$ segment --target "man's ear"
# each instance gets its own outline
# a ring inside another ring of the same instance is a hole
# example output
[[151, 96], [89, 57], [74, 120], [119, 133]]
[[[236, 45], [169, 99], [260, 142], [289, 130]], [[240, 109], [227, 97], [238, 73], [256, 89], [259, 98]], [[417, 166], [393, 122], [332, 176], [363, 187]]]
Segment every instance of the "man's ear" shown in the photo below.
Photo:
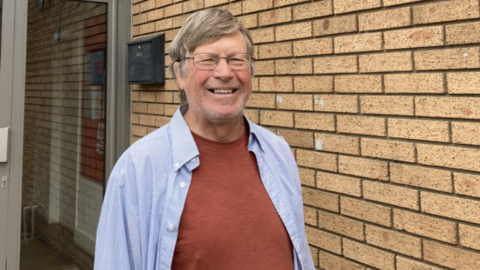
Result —
[[181, 75], [180, 68], [179, 69], [180, 63], [181, 62], [174, 62], [173, 64], [173, 68], [177, 82], [179, 88], [183, 90], [184, 88], [184, 79]]

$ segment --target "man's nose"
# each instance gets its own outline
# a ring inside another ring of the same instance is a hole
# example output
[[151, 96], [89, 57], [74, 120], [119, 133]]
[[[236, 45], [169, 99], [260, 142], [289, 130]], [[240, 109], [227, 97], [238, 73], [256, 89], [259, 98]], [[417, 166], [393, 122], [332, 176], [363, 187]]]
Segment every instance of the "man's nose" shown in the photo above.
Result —
[[226, 58], [219, 58], [218, 63], [215, 69], [214, 70], [214, 76], [221, 79], [222, 81], [226, 81], [231, 79], [234, 75], [232, 68], [229, 65]]

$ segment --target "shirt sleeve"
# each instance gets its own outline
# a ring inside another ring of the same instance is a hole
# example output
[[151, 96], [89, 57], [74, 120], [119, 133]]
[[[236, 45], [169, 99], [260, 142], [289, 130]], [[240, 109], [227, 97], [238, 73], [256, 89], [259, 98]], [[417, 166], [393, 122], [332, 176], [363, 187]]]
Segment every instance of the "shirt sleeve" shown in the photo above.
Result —
[[138, 196], [135, 175], [133, 168], [127, 157], [119, 160], [112, 173], [109, 179], [100, 217], [100, 219], [97, 231], [94, 270], [138, 270], [142, 269], [142, 258], [138, 204]]

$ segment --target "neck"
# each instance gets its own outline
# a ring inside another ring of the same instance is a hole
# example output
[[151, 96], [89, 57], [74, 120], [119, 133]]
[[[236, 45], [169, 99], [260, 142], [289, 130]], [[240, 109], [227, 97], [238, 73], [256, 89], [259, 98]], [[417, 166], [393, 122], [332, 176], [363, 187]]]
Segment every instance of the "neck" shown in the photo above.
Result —
[[198, 117], [191, 113], [187, 112], [184, 116], [186, 122], [192, 132], [206, 139], [219, 142], [229, 142], [237, 140], [242, 135], [245, 130], [245, 125], [242, 115], [235, 119], [230, 119], [213, 123], [213, 122], [206, 120], [202, 120]]

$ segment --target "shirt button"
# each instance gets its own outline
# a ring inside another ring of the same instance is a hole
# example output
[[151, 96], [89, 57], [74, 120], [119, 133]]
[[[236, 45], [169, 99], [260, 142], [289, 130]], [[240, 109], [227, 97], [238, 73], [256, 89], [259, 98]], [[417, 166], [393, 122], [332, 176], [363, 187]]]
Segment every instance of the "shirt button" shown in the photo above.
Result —
[[174, 231], [175, 228], [173, 224], [169, 224], [167, 228], [169, 232], [170, 231]]
[[174, 165], [176, 169], [177, 169], [181, 166], [177, 163], [174, 164], [176, 165]]
[[185, 182], [181, 182], [180, 185], [181, 188], [185, 188], [186, 185]]

